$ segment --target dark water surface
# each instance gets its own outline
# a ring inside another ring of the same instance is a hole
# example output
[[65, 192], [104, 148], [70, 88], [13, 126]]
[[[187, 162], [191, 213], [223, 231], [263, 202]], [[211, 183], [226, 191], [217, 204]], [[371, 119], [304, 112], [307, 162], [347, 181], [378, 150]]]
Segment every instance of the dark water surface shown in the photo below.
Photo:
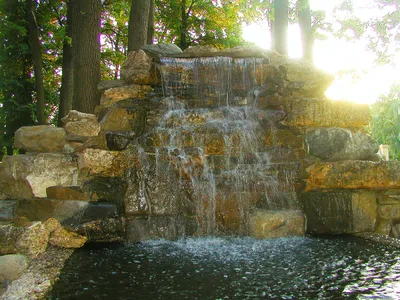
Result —
[[129, 245], [112, 244], [86, 248], [77, 250], [70, 258], [48, 299], [216, 299], [400, 299], [400, 250], [372, 242], [352, 237], [318, 238], [285, 238], [270, 240], [258, 240], [250, 238], [212, 238], [184, 239], [174, 242], [161, 240]]

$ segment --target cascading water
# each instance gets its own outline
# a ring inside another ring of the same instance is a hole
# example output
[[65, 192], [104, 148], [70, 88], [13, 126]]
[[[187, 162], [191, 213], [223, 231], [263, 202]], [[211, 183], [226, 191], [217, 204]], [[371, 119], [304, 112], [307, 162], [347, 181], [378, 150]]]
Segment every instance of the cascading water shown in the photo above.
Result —
[[163, 84], [163, 106], [157, 126], [136, 145], [138, 154], [138, 166], [136, 172], [136, 192], [131, 193], [131, 199], [127, 203], [127, 213], [147, 212], [149, 216], [159, 214], [168, 215], [181, 214], [193, 217], [196, 221], [195, 235], [213, 235], [224, 234], [247, 235], [249, 231], [249, 214], [252, 208], [259, 206], [271, 210], [298, 209], [293, 184], [295, 169], [284, 167], [288, 164], [272, 164], [268, 148], [263, 142], [265, 131], [274, 131], [274, 123], [284, 118], [284, 112], [260, 110], [257, 106], [257, 88], [263, 81], [261, 69], [265, 61], [261, 58], [208, 57], [191, 59], [167, 58], [161, 59], [161, 69]]

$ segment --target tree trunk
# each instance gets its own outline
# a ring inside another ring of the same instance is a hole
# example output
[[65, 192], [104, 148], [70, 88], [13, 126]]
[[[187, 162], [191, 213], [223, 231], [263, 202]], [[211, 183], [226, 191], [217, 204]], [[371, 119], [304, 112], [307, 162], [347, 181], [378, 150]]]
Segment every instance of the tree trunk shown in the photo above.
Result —
[[101, 0], [70, 0], [72, 2], [72, 41], [74, 74], [73, 109], [87, 113], [94, 113], [95, 108], [100, 102], [100, 94], [97, 88], [100, 81], [101, 74], [100, 67], [100, 30]]
[[63, 125], [61, 119], [68, 114], [72, 107], [73, 99], [73, 91], [74, 87], [73, 82], [73, 78], [74, 74], [73, 69], [73, 51], [71, 42], [72, 34], [72, 9], [73, 1], [67, 1], [67, 11], [66, 34], [66, 38], [64, 39], [63, 48], [62, 74], [62, 80], [60, 92], [60, 100], [58, 120], [58, 126], [62, 127]]
[[139, 50], [142, 46], [146, 44], [148, 37], [148, 28], [150, 5], [150, 0], [132, 0], [132, 4], [131, 8], [128, 29], [128, 51], [135, 51]]
[[187, 37], [187, 26], [188, 21], [187, 19], [188, 17], [186, 11], [186, 0], [182, 0], [181, 7], [181, 15], [180, 34], [180, 38], [179, 45], [182, 50], [183, 50], [187, 49], [189, 45], [188, 45], [186, 37]]
[[149, 17], [148, 21], [147, 38], [147, 44], [153, 44], [154, 34], [154, 13], [155, 5], [154, 0], [150, 0]]
[[26, 12], [28, 28], [29, 36], [29, 42], [31, 50], [32, 56], [32, 60], [34, 68], [35, 85], [36, 97], [36, 115], [38, 124], [45, 124], [46, 122], [44, 110], [44, 88], [43, 79], [42, 58], [37, 21], [35, 14], [36, 10], [36, 5], [35, 0], [26, 0]]
[[282, 54], [288, 54], [288, 0], [274, 0], [274, 31], [273, 35], [274, 41], [273, 43], [276, 51]]
[[308, 59], [311, 63], [313, 60], [313, 48], [314, 42], [312, 26], [311, 21], [311, 12], [309, 2], [309, 0], [299, 0], [297, 6], [298, 4], [298, 15], [302, 45], [303, 54], [303, 58]]

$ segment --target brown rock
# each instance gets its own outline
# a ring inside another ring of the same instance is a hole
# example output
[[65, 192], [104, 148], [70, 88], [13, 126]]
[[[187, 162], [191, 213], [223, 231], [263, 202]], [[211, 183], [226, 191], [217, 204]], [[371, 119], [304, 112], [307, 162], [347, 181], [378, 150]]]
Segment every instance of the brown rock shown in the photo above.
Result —
[[46, 188], [47, 198], [51, 199], [68, 200], [77, 200], [88, 201], [91, 199], [83, 192], [82, 192], [79, 186], [54, 186]]
[[383, 161], [379, 162], [363, 161], [342, 161], [338, 162], [317, 163], [311, 166], [307, 170], [309, 177], [306, 183], [306, 190], [325, 189], [363, 189], [374, 188], [378, 189], [383, 188], [389, 189], [396, 188], [400, 188], [400, 165], [398, 161]]
[[99, 123], [96, 118], [96, 120], [83, 120], [72, 122], [68, 122], [64, 127], [68, 135], [77, 135], [86, 137], [89, 136], [96, 136], [99, 134], [100, 130], [100, 125]]
[[136, 112], [131, 112], [125, 108], [121, 107], [113, 106], [107, 113], [101, 121], [101, 129], [103, 132], [118, 131], [132, 131], [135, 120], [137, 116]]
[[250, 236], [258, 238], [275, 238], [293, 236], [303, 236], [305, 233], [304, 216], [301, 211], [271, 211], [267, 210], [257, 209], [250, 214]]
[[31, 258], [37, 258], [46, 251], [49, 239], [49, 233], [44, 223], [40, 222], [34, 222], [31, 226], [27, 227], [18, 239], [16, 243], [16, 247], [19, 253], [25, 254]]
[[116, 87], [105, 91], [102, 96], [100, 102], [103, 107], [109, 107], [122, 100], [130, 98], [145, 98], [149, 93], [153, 91], [152, 86], [144, 85], [130, 85], [128, 86]]
[[129, 167], [129, 163], [127, 158], [124, 152], [116, 151], [110, 151], [95, 149], [87, 148], [82, 153], [82, 158], [83, 168], [86, 168], [90, 174], [95, 175], [114, 177], [123, 175], [125, 170]]
[[71, 110], [66, 116], [62, 118], [62, 121], [65, 125], [66, 124], [69, 122], [74, 122], [86, 120], [87, 121], [97, 121], [97, 119], [95, 115], [93, 114], [85, 113], [74, 110]]
[[22, 127], [15, 132], [14, 145], [16, 148], [23, 149], [29, 152], [62, 152], [66, 141], [65, 142], [66, 133], [63, 128], [59, 128], [49, 125], [40, 125], [38, 126], [26, 126]]
[[331, 127], [354, 128], [362, 130], [364, 126], [368, 125], [371, 119], [371, 115], [369, 107], [367, 104], [359, 104], [343, 101], [334, 101], [323, 99], [316, 99], [303, 98], [299, 99], [294, 99], [285, 101], [285, 110], [288, 114], [285, 124], [295, 127]]
[[46, 188], [50, 186], [63, 185], [73, 185], [77, 183], [78, 173], [78, 166], [76, 157], [74, 155], [55, 153], [40, 153], [36, 155], [25, 155], [7, 156], [0, 166], [0, 188], [3, 193], [15, 198], [46, 197]]
[[76, 233], [72, 232], [66, 230], [60, 226], [53, 231], [50, 236], [49, 243], [52, 245], [64, 248], [79, 248], [83, 246], [87, 240], [87, 238]]
[[121, 77], [126, 83], [133, 84], [137, 84], [150, 85], [157, 84], [159, 80], [157, 77], [155, 67], [153, 63], [153, 59], [142, 50], [128, 52], [127, 60], [126, 60], [121, 67]]

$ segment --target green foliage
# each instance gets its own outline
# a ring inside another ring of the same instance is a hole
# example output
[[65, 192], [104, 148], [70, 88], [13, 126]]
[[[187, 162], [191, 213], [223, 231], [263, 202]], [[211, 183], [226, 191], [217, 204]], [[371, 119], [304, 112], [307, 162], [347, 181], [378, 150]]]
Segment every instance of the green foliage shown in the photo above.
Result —
[[387, 95], [383, 95], [380, 100], [371, 106], [372, 120], [370, 127], [371, 136], [381, 144], [385, 144], [389, 145], [390, 158], [400, 160], [400, 83], [392, 86], [391, 90]]
[[179, 45], [193, 46], [194, 45], [208, 45], [220, 48], [227, 48], [236, 46], [244, 43], [241, 32], [242, 22], [249, 21], [261, 15], [259, 10], [260, 4], [255, 1], [252, 3], [246, 0], [227, 0], [213, 1], [187, 0], [156, 0], [155, 5], [156, 9], [155, 14], [155, 39], [160, 43], [175, 43]]

